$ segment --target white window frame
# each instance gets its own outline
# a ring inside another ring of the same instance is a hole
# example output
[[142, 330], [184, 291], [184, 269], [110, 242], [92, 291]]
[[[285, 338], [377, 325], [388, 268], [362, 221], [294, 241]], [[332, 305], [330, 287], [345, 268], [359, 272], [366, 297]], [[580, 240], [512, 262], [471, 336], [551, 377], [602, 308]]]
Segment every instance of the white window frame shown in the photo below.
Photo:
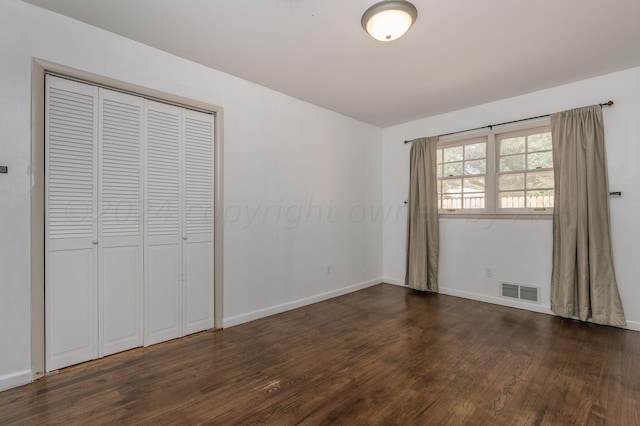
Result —
[[[441, 208], [438, 210], [442, 213], [454, 215], [467, 214], [485, 214], [488, 210], [489, 200], [490, 200], [488, 192], [489, 186], [490, 165], [492, 156], [489, 150], [488, 138], [484, 135], [480, 135], [478, 136], [467, 136], [463, 138], [456, 138], [451, 140], [439, 141], [437, 149], [439, 150], [449, 148], [484, 143], [486, 148], [485, 155], [485, 174], [480, 175], [465, 175], [463, 170], [463, 174], [455, 177], [460, 179], [463, 181], [465, 177], [471, 178], [476, 177], [485, 179], [485, 208], [461, 208], [457, 209]], [[474, 161], [473, 159], [469, 160], [464, 159], [463, 164], [467, 161]], [[442, 179], [446, 179], [450, 176], [444, 176], [444, 172], [442, 178]], [[444, 168], [444, 161], [441, 166]]]
[[[525, 169], [517, 172], [501, 172], [499, 168], [501, 156], [498, 148], [501, 140], [511, 138], [551, 132], [550, 125], [540, 126], [506, 132], [496, 133], [495, 141], [496, 159], [495, 175], [496, 179], [496, 183], [495, 187], [496, 195], [495, 203], [498, 214], [519, 214], [536, 215], [551, 214], [553, 211], [553, 207], [537, 207], [515, 208], [503, 208], [501, 205], [499, 190], [499, 176], [503, 174], [521, 173], [525, 175], [525, 188], [522, 192], [526, 194], [529, 190], [526, 189], [526, 175], [530, 173], [543, 172], [553, 172], [553, 167], [542, 169], [527, 169], [527, 160], [529, 153], [526, 149], [526, 144], [524, 154], [525, 158]], [[542, 152], [549, 152], [547, 151], [539, 151]]]
[[552, 219], [553, 208], [547, 208], [543, 210], [531, 208], [518, 209], [514, 208], [499, 208], [499, 193], [498, 189], [499, 163], [498, 138], [508, 134], [525, 133], [532, 130], [550, 131], [550, 118], [546, 117], [520, 123], [498, 126], [482, 131], [476, 131], [441, 137], [438, 142], [438, 149], [453, 147], [476, 142], [480, 139], [486, 138], [486, 156], [485, 193], [485, 209], [439, 209], [439, 217], [453, 217], [485, 219], [489, 218], [504, 219]]

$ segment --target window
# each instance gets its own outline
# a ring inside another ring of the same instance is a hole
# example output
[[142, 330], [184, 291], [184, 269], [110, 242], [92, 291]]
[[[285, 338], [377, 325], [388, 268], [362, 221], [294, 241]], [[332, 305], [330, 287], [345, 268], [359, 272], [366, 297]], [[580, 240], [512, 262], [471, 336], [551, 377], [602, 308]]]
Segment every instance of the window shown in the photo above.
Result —
[[499, 149], [498, 178], [499, 209], [521, 209], [525, 208], [542, 209], [553, 207], [553, 197], [554, 181], [551, 132], [546, 129], [533, 129], [531, 130], [496, 136]]
[[438, 200], [441, 214], [450, 215], [468, 214], [481, 215], [520, 214], [535, 215], [552, 213], [554, 184], [551, 132], [547, 120], [542, 124], [527, 124], [511, 127], [507, 130], [492, 130], [471, 136], [440, 139], [437, 152]]
[[468, 140], [452, 146], [442, 148], [437, 150], [439, 208], [451, 211], [459, 209], [471, 210], [476, 209], [485, 209], [486, 202], [487, 138]]

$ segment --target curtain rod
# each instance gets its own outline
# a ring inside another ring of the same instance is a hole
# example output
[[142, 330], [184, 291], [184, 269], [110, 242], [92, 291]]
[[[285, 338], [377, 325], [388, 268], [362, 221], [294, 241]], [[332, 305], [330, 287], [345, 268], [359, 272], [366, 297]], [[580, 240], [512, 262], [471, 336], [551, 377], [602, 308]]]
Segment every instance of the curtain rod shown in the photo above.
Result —
[[[437, 135], [440, 137], [448, 136], [473, 131], [485, 129], [492, 129], [499, 126], [521, 122], [526, 121], [542, 118], [548, 117], [552, 114], [543, 115], [510, 121], [494, 124], [458, 131]], [[607, 106], [611, 106], [615, 103], [611, 100], [607, 101], [607, 102], [598, 104], [601, 107]], [[413, 140], [405, 140], [404, 142], [405, 144], [413, 142]]]

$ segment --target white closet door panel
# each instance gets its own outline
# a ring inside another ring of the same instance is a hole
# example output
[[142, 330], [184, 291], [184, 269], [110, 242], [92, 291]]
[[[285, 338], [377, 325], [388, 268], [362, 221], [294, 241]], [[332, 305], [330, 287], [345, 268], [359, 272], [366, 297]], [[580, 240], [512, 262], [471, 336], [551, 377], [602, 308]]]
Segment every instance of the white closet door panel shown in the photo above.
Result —
[[142, 345], [142, 235], [142, 176], [143, 102], [142, 98], [101, 88], [100, 95], [100, 139], [99, 174], [100, 187], [99, 208], [99, 263], [100, 357]]
[[181, 336], [182, 332], [181, 308], [182, 304], [182, 221], [181, 166], [182, 162], [181, 141], [182, 108], [145, 100], [145, 126], [146, 178], [145, 185], [146, 203], [144, 211], [145, 215], [144, 273], [145, 287], [145, 329], [144, 344], [149, 345]]
[[209, 241], [198, 242], [188, 240], [185, 244], [184, 248], [185, 254], [185, 274], [186, 278], [185, 283], [185, 334], [189, 334], [208, 329], [213, 327], [213, 296], [212, 292], [213, 274], [213, 243]]
[[97, 158], [98, 89], [88, 85], [50, 76], [46, 76], [45, 129], [45, 266], [46, 370], [50, 371], [96, 358], [97, 354], [97, 251], [96, 247], [97, 237], [97, 174], [95, 170]]
[[146, 100], [147, 140], [147, 232], [150, 237], [165, 235], [180, 236], [181, 208], [182, 202], [180, 194], [181, 156], [180, 143], [182, 109]]
[[200, 234], [213, 235], [213, 143], [214, 139], [212, 115], [186, 110], [184, 113], [185, 167], [184, 173], [185, 177], [184, 187], [185, 195], [185, 222], [187, 234]]
[[100, 357], [137, 347], [142, 345], [141, 314], [141, 299], [140, 284], [142, 280], [140, 268], [141, 262], [140, 246], [125, 245], [121, 247], [103, 247], [101, 267], [102, 289], [100, 296], [100, 305], [102, 309], [101, 322], [101, 346]]
[[184, 228], [184, 298], [183, 313], [185, 326], [184, 331], [186, 335], [213, 327], [213, 165], [214, 119], [212, 115], [185, 109], [183, 117], [184, 121]]
[[176, 338], [181, 336], [180, 304], [176, 302], [181, 300], [180, 287], [177, 283], [179, 277], [180, 263], [180, 249], [175, 243], [167, 245], [157, 245], [149, 246], [146, 253], [148, 265], [146, 278], [149, 283], [145, 294], [146, 298], [147, 320], [145, 331], [145, 346]]
[[142, 102], [141, 98], [121, 93], [103, 90], [102, 94], [101, 153], [101, 167], [102, 194], [101, 201], [102, 233], [104, 237], [112, 237], [127, 236], [140, 238], [142, 234], [141, 218], [142, 164]]
[[46, 187], [47, 235], [50, 244], [59, 239], [82, 239], [90, 244], [96, 235], [95, 223], [96, 215], [96, 198], [97, 176], [95, 169], [97, 154], [96, 146], [97, 134], [97, 88], [87, 85], [47, 75], [46, 130]]
[[91, 249], [85, 249], [58, 251], [49, 252], [49, 267], [47, 271], [46, 300], [47, 305], [46, 326], [46, 349], [47, 353], [46, 370], [51, 371], [97, 358], [95, 306], [96, 302], [96, 288], [91, 285], [95, 280], [95, 250]]

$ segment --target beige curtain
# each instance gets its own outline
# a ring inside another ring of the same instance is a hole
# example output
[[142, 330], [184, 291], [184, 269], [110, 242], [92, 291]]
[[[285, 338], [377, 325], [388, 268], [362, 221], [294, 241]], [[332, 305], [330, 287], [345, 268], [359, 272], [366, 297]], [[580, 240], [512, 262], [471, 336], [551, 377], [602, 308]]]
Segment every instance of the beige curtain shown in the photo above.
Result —
[[610, 221], [603, 121], [601, 107], [597, 105], [558, 113], [551, 115], [555, 185], [555, 194], [553, 222], [553, 267], [551, 285], [551, 309], [560, 316], [567, 317], [577, 316], [582, 322], [590, 318], [596, 323], [615, 326], [625, 326], [626, 322], [614, 272], [610, 230]]
[[407, 265], [405, 282], [408, 287], [418, 290], [438, 292], [439, 225], [438, 217], [437, 182], [437, 161], [436, 154], [438, 137], [417, 139], [413, 141], [410, 156], [410, 183], [408, 213]]

